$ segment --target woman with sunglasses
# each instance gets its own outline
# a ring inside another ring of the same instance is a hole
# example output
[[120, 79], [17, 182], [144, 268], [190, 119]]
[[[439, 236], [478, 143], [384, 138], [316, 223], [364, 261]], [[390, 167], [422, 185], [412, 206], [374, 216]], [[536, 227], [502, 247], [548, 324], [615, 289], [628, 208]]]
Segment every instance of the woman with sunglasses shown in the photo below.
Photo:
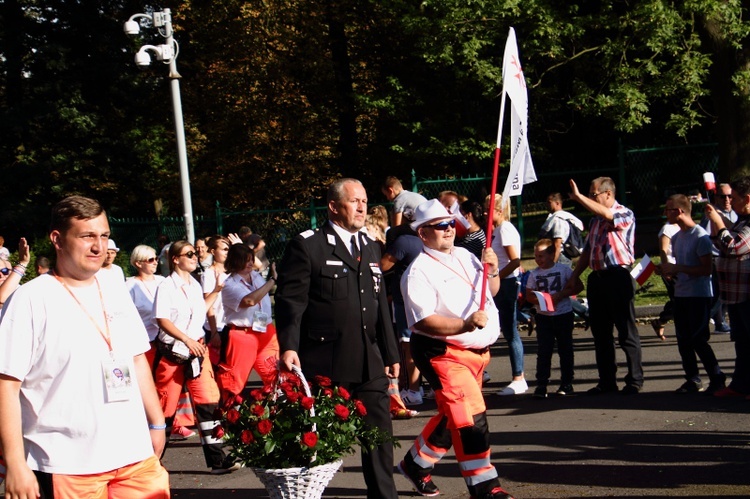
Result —
[[194, 402], [206, 464], [212, 468], [211, 474], [222, 474], [234, 471], [240, 467], [229, 459], [221, 441], [212, 437], [212, 430], [220, 422], [213, 416], [219, 401], [219, 392], [208, 357], [203, 328], [207, 307], [200, 284], [191, 275], [197, 265], [197, 253], [189, 242], [183, 240], [172, 243], [168, 252], [171, 275], [158, 286], [154, 306], [155, 316], [160, 329], [158, 340], [161, 357], [155, 370], [155, 383], [168, 428], [172, 425], [183, 385], [187, 388]]
[[126, 286], [146, 328], [152, 348], [145, 355], [153, 369], [156, 357], [157, 347], [157, 337], [159, 330], [154, 313], [154, 303], [157, 287], [166, 278], [157, 274], [158, 260], [155, 249], [147, 245], [138, 245], [133, 250], [130, 256], [130, 263], [137, 270], [137, 275], [126, 280]]
[[256, 370], [266, 386], [271, 386], [275, 380], [279, 355], [279, 344], [277, 339], [275, 326], [272, 322], [272, 308], [269, 294], [274, 287], [277, 277], [275, 263], [269, 267], [269, 278], [267, 282], [254, 268], [255, 256], [253, 251], [245, 244], [235, 244], [230, 248], [226, 262], [226, 270], [230, 273], [222, 290], [222, 300], [227, 327], [222, 339], [221, 360], [218, 367], [217, 380], [220, 387], [223, 406], [230, 405], [235, 398], [244, 388], [252, 369]]
[[[512, 395], [524, 393], [529, 389], [524, 376], [524, 355], [523, 344], [517, 328], [517, 305], [520, 288], [520, 267], [521, 245], [520, 234], [510, 221], [511, 216], [510, 203], [499, 194], [496, 193], [494, 211], [491, 215], [494, 228], [492, 236], [492, 247], [498, 258], [498, 270], [501, 281], [500, 291], [495, 295], [494, 300], [498, 308], [502, 334], [508, 343], [512, 372], [512, 379], [511, 383], [499, 391], [498, 395]], [[485, 198], [485, 209], [489, 208], [490, 197]]]

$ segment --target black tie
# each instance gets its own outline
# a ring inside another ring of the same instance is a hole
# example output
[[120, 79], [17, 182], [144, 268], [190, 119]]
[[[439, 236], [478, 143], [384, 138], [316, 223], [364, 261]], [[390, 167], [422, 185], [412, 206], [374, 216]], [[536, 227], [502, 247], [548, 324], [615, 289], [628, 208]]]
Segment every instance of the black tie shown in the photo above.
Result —
[[357, 237], [356, 235], [352, 235], [351, 240], [351, 253], [353, 257], [354, 258], [358, 261], [360, 261], [360, 251], [357, 242]]

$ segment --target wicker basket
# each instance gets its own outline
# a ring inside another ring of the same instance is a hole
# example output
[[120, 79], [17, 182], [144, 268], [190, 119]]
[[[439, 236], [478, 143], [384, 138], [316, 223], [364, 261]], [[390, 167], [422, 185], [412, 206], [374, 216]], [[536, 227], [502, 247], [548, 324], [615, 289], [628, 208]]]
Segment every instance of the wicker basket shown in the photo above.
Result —
[[[333, 462], [311, 467], [284, 468], [280, 469], [251, 468], [264, 485], [271, 499], [317, 499], [321, 497], [327, 485], [341, 466], [343, 461], [339, 460]], [[292, 366], [292, 372], [301, 379], [303, 388], [307, 396], [312, 396], [306, 379], [301, 370], [297, 366]], [[310, 408], [310, 414], [315, 417], [314, 408]], [[317, 428], [313, 423], [312, 432]]]
[[258, 477], [265, 487], [271, 499], [317, 499], [321, 497], [326, 487], [342, 464], [342, 459], [333, 462], [313, 467], [274, 469], [251, 468]]

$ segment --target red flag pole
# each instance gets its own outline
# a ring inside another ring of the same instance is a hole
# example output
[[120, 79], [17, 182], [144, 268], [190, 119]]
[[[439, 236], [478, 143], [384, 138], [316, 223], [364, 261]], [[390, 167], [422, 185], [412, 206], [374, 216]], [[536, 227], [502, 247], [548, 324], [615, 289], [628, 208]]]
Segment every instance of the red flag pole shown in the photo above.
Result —
[[[493, 222], [499, 170], [499, 166], [501, 154], [501, 139], [506, 95], [504, 87], [501, 96], [501, 104], [495, 155], [494, 160], [490, 199], [488, 210], [487, 230], [486, 245], [485, 249], [491, 247], [493, 227]], [[480, 303], [479, 310], [485, 310], [486, 293], [489, 269], [489, 265], [484, 263], [483, 268], [483, 272]]]
[[[497, 190], [498, 173], [501, 154], [501, 148], [498, 146], [495, 151], [492, 182], [489, 206], [488, 209], [487, 233], [486, 242], [486, 249], [491, 247], [493, 228], [493, 221], [495, 206], [495, 201]], [[489, 268], [489, 264], [485, 263], [483, 265], [483, 274], [481, 292], [481, 298], [479, 310], [484, 310], [485, 306], [486, 294]], [[503, 92], [503, 99], [505, 98], [505, 94]], [[501, 122], [502, 120], [502, 113], [501, 115]]]

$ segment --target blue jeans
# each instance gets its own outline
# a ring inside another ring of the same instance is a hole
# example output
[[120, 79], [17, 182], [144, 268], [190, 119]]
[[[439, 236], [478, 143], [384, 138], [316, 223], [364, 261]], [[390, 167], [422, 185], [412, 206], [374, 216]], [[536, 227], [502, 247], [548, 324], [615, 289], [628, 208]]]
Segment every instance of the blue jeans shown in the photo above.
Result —
[[500, 290], [494, 298], [494, 301], [499, 311], [499, 318], [502, 334], [508, 343], [509, 349], [509, 353], [513, 377], [521, 376], [524, 371], [524, 357], [523, 344], [518, 331], [516, 311], [520, 283], [516, 277], [501, 279]]

